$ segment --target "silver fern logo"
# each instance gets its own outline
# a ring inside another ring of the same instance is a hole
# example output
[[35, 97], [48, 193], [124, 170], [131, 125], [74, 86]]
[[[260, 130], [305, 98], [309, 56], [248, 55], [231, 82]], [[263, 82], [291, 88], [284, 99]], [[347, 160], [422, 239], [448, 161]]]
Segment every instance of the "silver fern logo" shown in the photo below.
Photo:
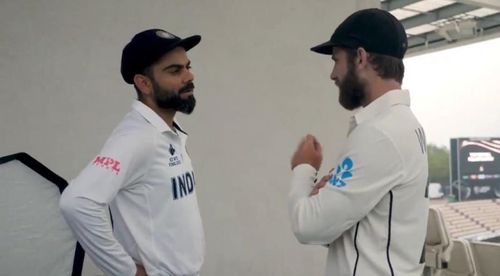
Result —
[[354, 166], [354, 162], [353, 161], [350, 157], [346, 157], [342, 162], [342, 163], [337, 166], [335, 173], [331, 179], [330, 184], [337, 187], [342, 187], [346, 186], [346, 180], [347, 180], [353, 177], [353, 175], [352, 170]]

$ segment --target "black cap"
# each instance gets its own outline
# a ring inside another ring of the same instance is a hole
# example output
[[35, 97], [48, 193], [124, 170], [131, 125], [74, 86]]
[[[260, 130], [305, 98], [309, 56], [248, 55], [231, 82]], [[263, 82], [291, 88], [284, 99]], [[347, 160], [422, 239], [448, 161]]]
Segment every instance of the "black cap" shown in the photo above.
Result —
[[143, 72], [145, 68], [156, 62], [159, 59], [166, 53], [177, 47], [182, 47], [187, 51], [197, 45], [201, 40], [201, 36], [197, 35], [191, 36], [183, 39], [169, 32], [159, 29], [150, 29], [136, 34], [128, 44], [123, 48], [121, 63], [121, 73], [124, 80], [130, 84], [134, 84], [133, 79], [135, 75]]
[[366, 9], [355, 12], [342, 22], [333, 33], [329, 41], [311, 48], [311, 50], [318, 53], [331, 55], [334, 47], [356, 48], [361, 47], [370, 52], [394, 57], [402, 59], [407, 49], [407, 38], [405, 30], [401, 23], [390, 13], [384, 10], [372, 8], [374, 9]]

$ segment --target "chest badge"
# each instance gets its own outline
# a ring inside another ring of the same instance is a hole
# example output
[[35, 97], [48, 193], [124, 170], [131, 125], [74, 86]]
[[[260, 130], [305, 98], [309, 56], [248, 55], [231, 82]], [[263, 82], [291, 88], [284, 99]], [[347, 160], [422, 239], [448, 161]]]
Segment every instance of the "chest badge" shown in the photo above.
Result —
[[168, 162], [169, 167], [173, 167], [181, 164], [181, 161], [178, 155], [176, 155], [176, 151], [173, 145], [171, 143], [168, 150], [171, 156], [169, 159], [169, 164]]
[[172, 156], [174, 155], [176, 151], [172, 144], [170, 144], [169, 151]]

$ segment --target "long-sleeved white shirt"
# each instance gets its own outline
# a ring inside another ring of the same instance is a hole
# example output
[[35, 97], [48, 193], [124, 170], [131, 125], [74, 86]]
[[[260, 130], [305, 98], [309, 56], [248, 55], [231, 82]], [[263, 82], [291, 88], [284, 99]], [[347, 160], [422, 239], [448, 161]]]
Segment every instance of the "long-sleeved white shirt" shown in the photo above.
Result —
[[311, 165], [302, 164], [294, 168], [288, 207], [293, 231], [300, 242], [309, 244], [328, 245], [329, 249], [327, 261], [326, 275], [368, 275], [373, 276], [392, 275], [421, 276], [423, 266], [421, 261], [427, 224], [428, 200], [426, 193], [428, 173], [428, 167], [424, 131], [409, 107], [410, 101], [408, 90], [392, 90], [380, 97], [357, 113], [353, 118], [347, 144], [329, 182], [317, 195], [309, 197], [317, 173]]
[[[101, 270], [107, 275], [135, 275], [136, 263], [144, 266], [149, 276], [162, 275], [198, 275], [204, 258], [204, 237], [201, 219], [199, 212], [195, 188], [195, 177], [190, 159], [186, 150], [187, 135], [177, 126], [174, 132], [153, 110], [138, 101], [133, 104], [132, 109], [114, 131], [99, 154], [68, 186], [61, 197], [60, 206], [66, 220], [87, 253]], [[108, 206], [111, 210], [114, 226], [113, 230], [106, 214]]]

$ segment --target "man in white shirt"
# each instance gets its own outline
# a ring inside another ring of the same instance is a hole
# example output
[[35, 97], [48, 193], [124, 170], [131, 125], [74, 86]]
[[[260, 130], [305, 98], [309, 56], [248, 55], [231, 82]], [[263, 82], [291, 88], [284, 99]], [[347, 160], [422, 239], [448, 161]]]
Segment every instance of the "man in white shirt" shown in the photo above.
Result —
[[[186, 150], [187, 135], [173, 119], [177, 111], [190, 114], [195, 106], [193, 76], [186, 52], [200, 42], [201, 37], [197, 35], [183, 39], [161, 29], [152, 29], [137, 33], [122, 51], [121, 72], [124, 80], [135, 87], [138, 97], [131, 110], [113, 132], [98, 155], [90, 163], [68, 186], [61, 197], [60, 206], [66, 220], [88, 255], [106, 275], [156, 275], [198, 275], [204, 258], [204, 236], [195, 189], [195, 177], [190, 158]], [[111, 210], [113, 221], [113, 230], [107, 215], [108, 205]]]
[[288, 205], [292, 229], [296, 237], [301, 243], [327, 245], [329, 249], [327, 260], [326, 275], [391, 275], [420, 276], [423, 269], [422, 255], [426, 231], [428, 204], [426, 192], [428, 169], [425, 136], [422, 128], [410, 109], [409, 91], [400, 89], [404, 73], [403, 58], [407, 48], [406, 32], [400, 22], [388, 12], [378, 9], [366, 9], [354, 13], [338, 26], [330, 40], [311, 49], [315, 52], [332, 56], [335, 64], [330, 77], [339, 88], [339, 103], [348, 110], [361, 109], [352, 117], [346, 145], [331, 175], [325, 176], [316, 184], [315, 179], [322, 162], [321, 144], [310, 134], [303, 139], [291, 160], [293, 175]]

